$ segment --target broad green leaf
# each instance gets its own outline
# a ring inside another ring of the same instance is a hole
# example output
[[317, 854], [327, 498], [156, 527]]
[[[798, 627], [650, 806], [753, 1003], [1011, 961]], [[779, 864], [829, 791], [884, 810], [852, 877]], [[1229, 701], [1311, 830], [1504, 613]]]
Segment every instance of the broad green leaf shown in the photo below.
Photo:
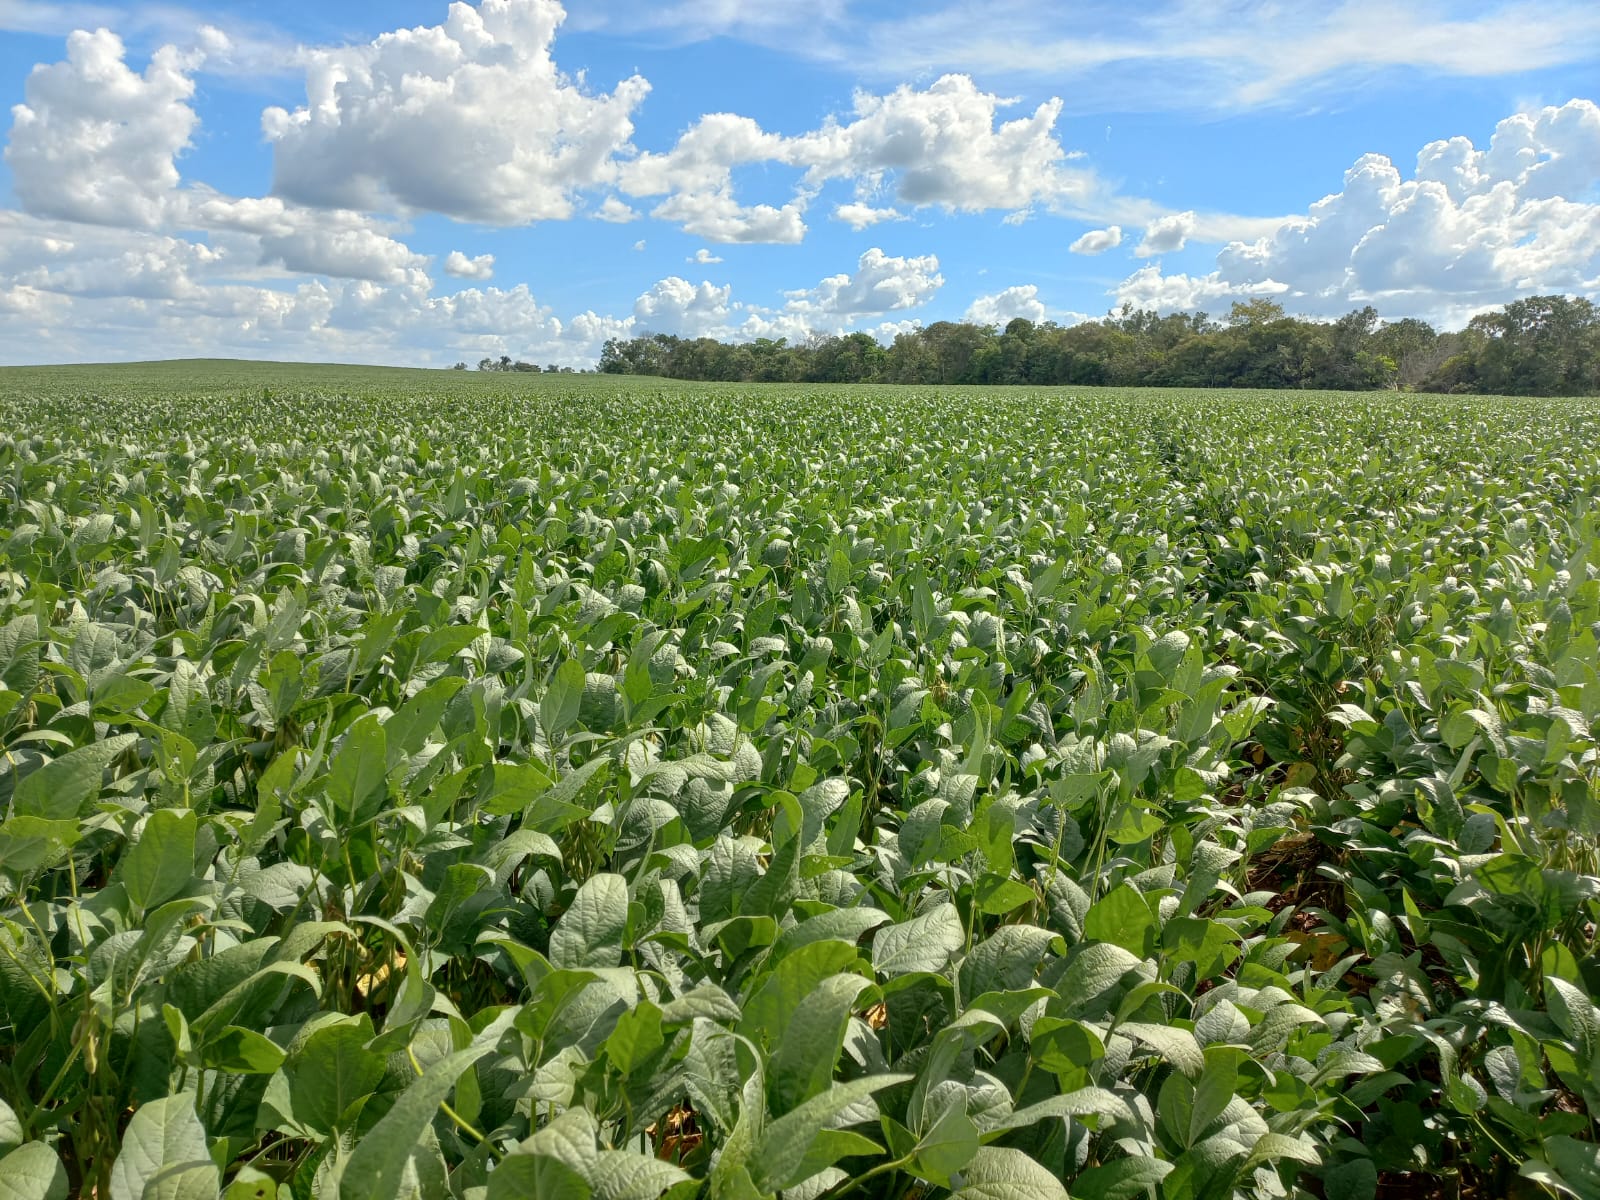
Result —
[[805, 1162], [811, 1146], [826, 1123], [882, 1090], [911, 1080], [912, 1076], [901, 1074], [880, 1074], [835, 1085], [825, 1092], [811, 1098], [781, 1117], [767, 1124], [757, 1140], [753, 1157], [749, 1165], [752, 1180], [758, 1188], [768, 1191], [791, 1187], [800, 1182], [793, 1174]]
[[583, 698], [586, 676], [582, 663], [571, 659], [564, 661], [557, 669], [539, 705], [540, 723], [547, 737], [553, 742], [559, 741], [568, 728], [577, 720]]
[[330, 815], [345, 831], [364, 820], [373, 799], [386, 789], [387, 761], [387, 744], [383, 726], [374, 715], [368, 714], [349, 728], [338, 751], [334, 754], [325, 786], [330, 808]]
[[491, 1171], [488, 1184], [488, 1200], [524, 1200], [528, 1197], [556, 1196], [585, 1200], [593, 1195], [589, 1178], [599, 1162], [594, 1123], [587, 1110], [579, 1108], [561, 1112], [522, 1142]]
[[977, 895], [980, 912], [990, 915], [1002, 915], [1032, 902], [1036, 897], [1032, 889], [1013, 879], [1005, 878], [990, 874], [980, 879], [977, 886]]
[[1246, 1056], [1243, 1050], [1230, 1046], [1210, 1046], [1203, 1051], [1204, 1067], [1195, 1086], [1186, 1144], [1191, 1145], [1200, 1140], [1206, 1129], [1234, 1099], [1238, 1083], [1239, 1064]]
[[1145, 1200], [1172, 1169], [1172, 1164], [1153, 1157], [1138, 1156], [1117, 1159], [1112, 1162], [1091, 1168], [1079, 1175], [1073, 1182], [1073, 1194], [1080, 1200]]
[[644, 1001], [622, 1014], [606, 1042], [606, 1055], [613, 1067], [626, 1077], [664, 1046], [662, 1030], [662, 1010], [649, 1001]]
[[1161, 931], [1162, 942], [1174, 962], [1194, 962], [1199, 980], [1209, 980], [1218, 976], [1238, 955], [1238, 935], [1221, 922], [1190, 917], [1178, 917], [1166, 922]]
[[1080, 1086], [1088, 1081], [1090, 1068], [1106, 1055], [1103, 1040], [1094, 1029], [1076, 1020], [1042, 1016], [1033, 1023], [1030, 1033], [1030, 1055], [1045, 1070], [1056, 1074], [1063, 1082], [1063, 1086]]
[[982, 993], [1020, 990], [1030, 986], [1049, 960], [1049, 948], [1059, 937], [1052, 931], [1029, 925], [1001, 925], [990, 937], [976, 945], [962, 962], [959, 972], [962, 994], [975, 996]]
[[280, 1047], [262, 1034], [234, 1025], [228, 1025], [204, 1045], [201, 1055], [205, 1065], [213, 1069], [240, 1074], [272, 1074], [283, 1064], [286, 1055]]
[[222, 1194], [222, 1200], [276, 1200], [279, 1192], [274, 1178], [252, 1167], [246, 1166], [237, 1173]]
[[911, 1171], [941, 1186], [950, 1186], [961, 1171], [971, 1162], [979, 1147], [979, 1132], [961, 1103], [948, 1106], [917, 1141], [912, 1153]]
[[429, 734], [437, 729], [448, 703], [466, 684], [466, 680], [451, 675], [431, 683], [410, 699], [383, 723], [386, 748], [386, 768], [392, 770], [402, 761], [420, 752], [426, 743]]
[[799, 838], [790, 838], [773, 853], [767, 870], [743, 892], [736, 902], [736, 909], [740, 914], [767, 915], [780, 920], [786, 913], [799, 885], [799, 864], [801, 845]]
[[1076, 948], [1062, 977], [1054, 986], [1059, 995], [1068, 1000], [1074, 1013], [1091, 1020], [1104, 1012], [1112, 1005], [1123, 981], [1140, 967], [1141, 960], [1121, 947], [1110, 944], [1084, 944]]
[[407, 1087], [384, 1116], [356, 1144], [345, 1163], [340, 1179], [340, 1200], [384, 1200], [395, 1195], [412, 1150], [424, 1129], [430, 1125], [461, 1075], [492, 1048], [483, 1044], [447, 1055], [433, 1064]]
[[739, 1033], [755, 1042], [774, 1046], [787, 1029], [793, 1015], [806, 996], [826, 978], [841, 973], [859, 960], [853, 946], [830, 940], [812, 943], [799, 947], [776, 965], [746, 1002], [739, 1025]]
[[1193, 1034], [1184, 1029], [1141, 1022], [1124, 1022], [1116, 1027], [1115, 1032], [1142, 1042], [1151, 1047], [1190, 1077], [1198, 1076], [1204, 1070], [1205, 1060], [1202, 1051]]
[[150, 814], [138, 839], [119, 862], [119, 874], [131, 901], [140, 913], [147, 912], [173, 898], [188, 887], [193, 877], [197, 818], [193, 812], [170, 809], [160, 809]]
[[593, 1200], [655, 1200], [671, 1188], [692, 1178], [688, 1173], [669, 1163], [638, 1153], [614, 1150], [601, 1150], [588, 1175]]
[[859, 907], [834, 909], [819, 913], [783, 931], [774, 945], [773, 959], [781, 959], [798, 946], [821, 940], [841, 940], [854, 946], [863, 935], [890, 921], [889, 915], [880, 909]]
[[0, 1100], [0, 1157], [22, 1144], [24, 1135], [22, 1125], [15, 1112], [7, 1102]]
[[986, 1131], [985, 1140], [996, 1138], [1006, 1131], [1025, 1127], [1044, 1119], [1069, 1117], [1080, 1118], [1094, 1116], [1108, 1121], [1133, 1120], [1133, 1115], [1126, 1102], [1108, 1090], [1096, 1087], [1085, 1087], [1066, 1094], [1054, 1096], [1017, 1110]]
[[952, 1191], [951, 1200], [1067, 1200], [1068, 1192], [1057, 1177], [1022, 1151], [1008, 1148], [980, 1147], [960, 1175], [960, 1184]]
[[343, 1018], [310, 1034], [289, 1056], [283, 1068], [291, 1111], [286, 1114], [296, 1125], [325, 1136], [350, 1125], [377, 1088], [384, 1075], [385, 1058], [366, 1047], [374, 1035], [370, 1018], [363, 1014], [358, 1018]]
[[879, 928], [874, 937], [872, 952], [873, 967], [876, 973], [889, 978], [910, 973], [940, 971], [964, 942], [965, 934], [957, 909], [953, 904], [945, 903], [905, 922]]
[[42, 1142], [29, 1142], [0, 1157], [0, 1200], [67, 1200], [69, 1192], [69, 1177], [56, 1151]]
[[1579, 1048], [1585, 1058], [1592, 1058], [1600, 1047], [1600, 1013], [1585, 992], [1557, 976], [1548, 974], [1544, 980], [1547, 1005], [1551, 1015], [1564, 1032]]
[[628, 916], [628, 892], [626, 880], [621, 875], [602, 873], [591, 877], [580, 888], [550, 936], [550, 961], [559, 968], [572, 969], [615, 967], [620, 963]]
[[825, 1089], [831, 1082], [851, 1012], [862, 990], [872, 985], [859, 975], [847, 974], [827, 977], [805, 996], [786, 1024], [769, 1067], [769, 1097], [774, 1112], [783, 1113]]
[[79, 816], [85, 804], [99, 794], [103, 773], [113, 762], [137, 743], [138, 735], [124, 734], [107, 738], [70, 752], [52, 760], [26, 776], [17, 785], [12, 801], [13, 815], [39, 817], [49, 820], [70, 820]]
[[1246, 1167], [1262, 1163], [1288, 1159], [1309, 1165], [1318, 1165], [1322, 1160], [1316, 1142], [1304, 1136], [1294, 1136], [1273, 1132], [1269, 1132], [1262, 1135], [1253, 1146]]
[[483, 635], [484, 630], [476, 626], [459, 625], [455, 626], [442, 626], [428, 632], [419, 645], [416, 661], [419, 666], [448, 660], [465, 649]]
[[1105, 894], [1092, 905], [1087, 917], [1083, 918], [1083, 935], [1091, 941], [1106, 942], [1126, 950], [1138, 958], [1148, 958], [1155, 953], [1155, 917], [1141, 892], [1130, 883], [1124, 883]]
[[123, 1135], [121, 1149], [111, 1169], [111, 1200], [214, 1200], [220, 1186], [220, 1174], [210, 1158], [205, 1129], [195, 1111], [195, 1093], [185, 1092], [143, 1104], [135, 1111]]

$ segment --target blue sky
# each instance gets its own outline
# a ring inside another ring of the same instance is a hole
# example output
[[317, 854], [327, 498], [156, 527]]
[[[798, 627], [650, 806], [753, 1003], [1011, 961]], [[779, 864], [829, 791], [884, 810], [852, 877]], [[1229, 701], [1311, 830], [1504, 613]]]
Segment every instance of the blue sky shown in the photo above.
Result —
[[866, 330], [886, 340], [908, 325], [944, 319], [1076, 321], [1124, 305], [1225, 313], [1232, 301], [1268, 294], [1295, 312], [1327, 317], [1370, 302], [1386, 317], [1421, 316], [1445, 326], [1535, 290], [1600, 295], [1600, 8], [1590, 3], [1198, 3], [1038, 5], [999, 0], [906, 6], [833, 0], [802, 6], [711, 0], [600, 0], [563, 9], [553, 1], [161, 4], [0, 0], [0, 96], [9, 115], [0, 180], [0, 361], [64, 361], [210, 354], [435, 364], [499, 353], [578, 365], [592, 362], [605, 338], [649, 331], [736, 338]]

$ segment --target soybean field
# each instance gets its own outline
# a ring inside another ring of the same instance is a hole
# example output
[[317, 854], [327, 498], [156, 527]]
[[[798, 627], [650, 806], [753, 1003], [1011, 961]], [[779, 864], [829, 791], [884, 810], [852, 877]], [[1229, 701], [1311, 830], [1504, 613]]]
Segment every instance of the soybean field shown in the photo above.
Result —
[[199, 364], [0, 371], [0, 1196], [21, 1200], [245, 1198], [1139, 1200], [1600, 1196], [1600, 400], [1313, 393], [680, 384], [657, 379]]

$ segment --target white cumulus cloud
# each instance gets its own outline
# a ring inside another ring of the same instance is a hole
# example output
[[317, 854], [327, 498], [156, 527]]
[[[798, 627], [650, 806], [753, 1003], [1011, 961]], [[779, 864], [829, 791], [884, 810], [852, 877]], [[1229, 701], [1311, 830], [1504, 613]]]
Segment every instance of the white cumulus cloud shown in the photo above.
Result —
[[822, 280], [816, 287], [787, 293], [786, 310], [792, 313], [842, 317], [879, 314], [918, 307], [932, 298], [944, 283], [936, 256], [895, 257], [874, 246], [861, 255], [854, 273], [841, 273]]
[[614, 224], [624, 224], [638, 219], [639, 213], [615, 195], [607, 196], [593, 214], [595, 219]]
[[1120, 226], [1112, 225], [1105, 228], [1088, 231], [1072, 242], [1068, 248], [1071, 253], [1089, 256], [1101, 254], [1120, 245], [1123, 239], [1123, 232]]
[[1061, 189], [1060, 167], [1068, 156], [1053, 132], [1063, 104], [1053, 97], [1025, 116], [1001, 121], [1005, 100], [979, 89], [968, 75], [946, 75], [924, 90], [904, 85], [885, 95], [858, 92], [851, 119], [830, 119], [819, 129], [790, 140], [784, 158], [806, 169], [808, 181], [817, 184], [833, 179], [892, 179], [893, 193], [905, 204], [971, 212], [994, 208], [1022, 209], [1037, 199], [1052, 197]]
[[968, 309], [964, 317], [965, 321], [988, 326], [1003, 326], [1013, 319], [1020, 317], [1036, 323], [1043, 321], [1048, 310], [1039, 298], [1037, 284], [1011, 286], [998, 293], [978, 297]]
[[1134, 250], [1136, 257], [1148, 257], [1182, 250], [1196, 227], [1196, 213], [1189, 211], [1165, 216], [1150, 223], [1141, 242]]
[[894, 207], [875, 207], [860, 201], [837, 205], [832, 214], [834, 218], [847, 224], [855, 231], [859, 232], [873, 225], [888, 221], [900, 221], [908, 218]]
[[724, 261], [721, 257], [712, 253], [709, 249], [702, 247], [685, 261], [698, 265], [708, 265], [719, 264]]
[[702, 115], [666, 153], [644, 153], [619, 168], [621, 190], [634, 197], [666, 196], [652, 209], [651, 216], [679, 224], [686, 232], [720, 243], [755, 242], [796, 244], [804, 238], [805, 197], [798, 196], [781, 205], [740, 203], [735, 194], [732, 173], [736, 166], [776, 160], [782, 153], [783, 139], [762, 130], [755, 120], [727, 112]]
[[373, 229], [358, 225], [341, 228], [307, 223], [284, 235], [268, 235], [261, 238], [261, 262], [268, 264], [277, 264], [292, 272], [325, 275], [384, 283], [427, 287], [426, 258], [414, 252], [404, 244]]
[[1230, 243], [1218, 254], [1216, 270], [1203, 276], [1164, 275], [1154, 266], [1135, 273], [1118, 289], [1117, 298], [1141, 306], [1175, 309], [1253, 295], [1276, 295], [1290, 311], [1327, 314], [1370, 302], [1388, 316], [1419, 315], [1450, 323], [1514, 297], [1542, 291], [1600, 295], [1600, 106], [1584, 99], [1502, 120], [1485, 149], [1459, 137], [1430, 143], [1422, 149], [1409, 179], [1384, 155], [1366, 154], [1345, 174], [1344, 186], [1264, 238]]
[[580, 190], [609, 182], [633, 132], [632, 114], [649, 90], [645, 79], [634, 75], [610, 93], [593, 94], [558, 70], [550, 51], [566, 11], [554, 0], [484, 0], [477, 6], [453, 3], [443, 24], [385, 33], [368, 44], [308, 52], [306, 104], [292, 111], [272, 106], [263, 113], [263, 131], [274, 146], [274, 192], [306, 205], [377, 210], [428, 210], [469, 221], [508, 225], [572, 216]]
[[719, 287], [706, 282], [696, 285], [681, 277], [671, 276], [654, 284], [635, 301], [633, 315], [638, 327], [651, 333], [664, 333], [692, 337], [724, 335], [734, 310], [731, 285]]
[[19, 202], [31, 213], [85, 222], [155, 228], [164, 221], [170, 197], [180, 180], [175, 158], [189, 146], [198, 120], [192, 105], [194, 60], [168, 45], [155, 53], [142, 75], [127, 66], [123, 41], [106, 29], [69, 35], [66, 61], [34, 67], [24, 86], [25, 101], [12, 108], [13, 124], [5, 155]]
[[495, 264], [495, 255], [485, 254], [469, 258], [463, 251], [455, 250], [448, 255], [444, 265], [445, 272], [453, 277], [477, 280], [486, 280], [492, 277]]

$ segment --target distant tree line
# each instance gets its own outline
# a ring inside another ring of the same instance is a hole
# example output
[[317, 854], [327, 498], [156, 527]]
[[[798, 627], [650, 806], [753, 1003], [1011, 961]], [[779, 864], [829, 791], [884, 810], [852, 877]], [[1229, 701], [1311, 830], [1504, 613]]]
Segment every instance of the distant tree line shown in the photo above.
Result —
[[[519, 373], [574, 373], [575, 368], [551, 364], [541, 367], [535, 363], [519, 360], [514, 360], [508, 355], [501, 355], [498, 359], [486, 356], [478, 361], [477, 370], [484, 372]], [[459, 362], [454, 365], [454, 370], [467, 370], [465, 362]]]
[[1401, 388], [1422, 391], [1547, 395], [1600, 393], [1600, 309], [1587, 300], [1554, 295], [1529, 297], [1476, 317], [1461, 331], [1441, 332], [1420, 319], [1384, 322], [1370, 305], [1327, 323], [1290, 317], [1278, 303], [1264, 298], [1234, 304], [1226, 320], [1214, 321], [1206, 313], [1165, 315], [1128, 308], [1101, 320], [1068, 326], [1016, 318], [1003, 328], [944, 321], [898, 335], [887, 348], [864, 332], [809, 338], [800, 345], [766, 337], [739, 344], [658, 334], [606, 341], [598, 371], [712, 381], [858, 382], [1219, 387], [1366, 390]]

